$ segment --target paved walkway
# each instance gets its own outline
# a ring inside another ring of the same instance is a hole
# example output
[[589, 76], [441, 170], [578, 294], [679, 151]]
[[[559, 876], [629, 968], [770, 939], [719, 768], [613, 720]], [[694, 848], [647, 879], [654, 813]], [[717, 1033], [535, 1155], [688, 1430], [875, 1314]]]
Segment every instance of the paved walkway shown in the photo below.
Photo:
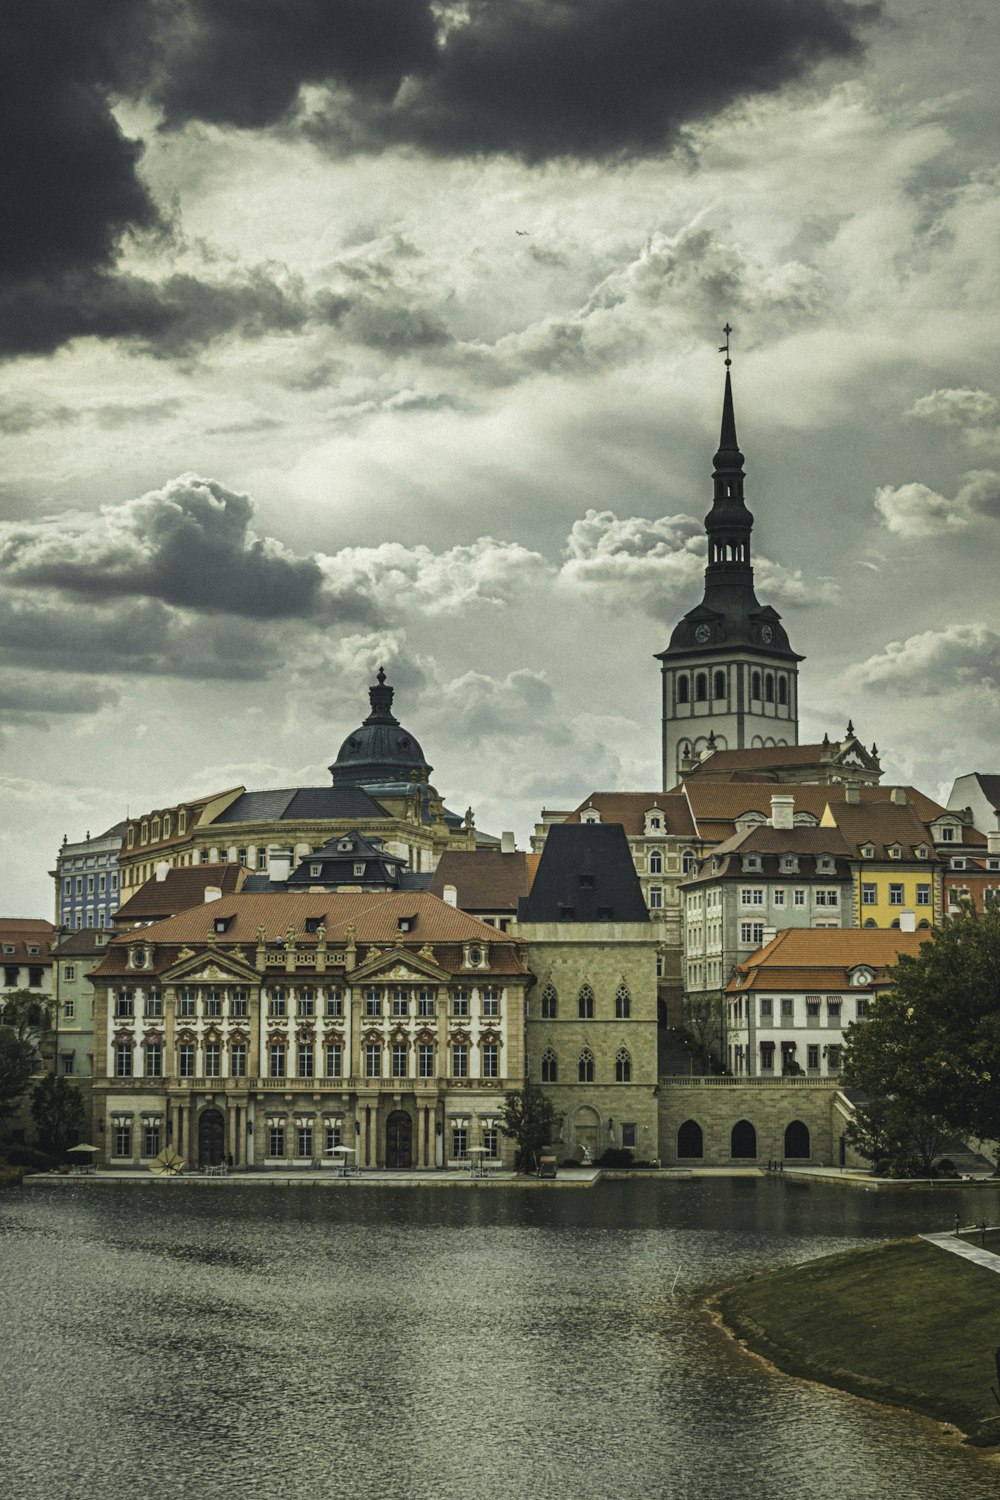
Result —
[[920, 1238], [944, 1250], [960, 1256], [996, 1273], [1000, 1273], [1000, 1256], [993, 1253], [958, 1236], [952, 1231], [922, 1234]]
[[197, 1171], [186, 1170], [176, 1177], [155, 1175], [146, 1168], [101, 1169], [89, 1174], [40, 1173], [24, 1177], [25, 1184], [84, 1184], [97, 1181], [135, 1181], [157, 1184], [179, 1181], [202, 1184], [207, 1188], [219, 1187], [304, 1185], [348, 1189], [356, 1185], [385, 1187], [432, 1186], [461, 1188], [520, 1187], [591, 1187], [601, 1178], [600, 1168], [559, 1169], [556, 1179], [541, 1180], [531, 1175], [520, 1176], [512, 1171], [495, 1170], [480, 1178], [462, 1169], [408, 1169], [396, 1171], [374, 1168], [363, 1168], [345, 1177], [330, 1170], [237, 1169], [223, 1176], [206, 1175]]

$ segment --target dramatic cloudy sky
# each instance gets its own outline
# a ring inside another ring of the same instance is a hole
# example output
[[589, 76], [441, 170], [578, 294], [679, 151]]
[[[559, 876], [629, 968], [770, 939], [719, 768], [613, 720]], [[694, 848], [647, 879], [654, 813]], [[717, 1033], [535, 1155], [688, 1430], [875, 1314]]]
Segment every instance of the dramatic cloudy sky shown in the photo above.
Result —
[[938, 792], [970, 769], [997, 771], [1000, 489], [998, 8], [984, 0], [457, 0], [7, 0], [0, 10], [0, 442], [0, 910], [47, 916], [56, 846], [141, 809], [224, 787], [322, 784], [341, 740], [367, 712], [366, 686], [382, 661], [451, 806], [525, 839], [541, 806], [572, 806], [590, 790], [658, 784], [658, 649], [699, 592], [721, 397], [720, 325], [733, 323], [738, 429], [747, 460], [759, 597], [781, 611], [802, 664], [802, 738], [841, 733], [849, 715], [893, 776]]

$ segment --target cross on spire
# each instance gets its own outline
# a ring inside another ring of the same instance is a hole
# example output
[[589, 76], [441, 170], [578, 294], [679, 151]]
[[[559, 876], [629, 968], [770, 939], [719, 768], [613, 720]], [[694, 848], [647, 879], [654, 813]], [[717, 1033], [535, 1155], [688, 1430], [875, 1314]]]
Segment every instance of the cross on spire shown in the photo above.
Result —
[[719, 346], [719, 352], [723, 352], [726, 356], [724, 363], [727, 368], [731, 366], [732, 361], [730, 355], [730, 336], [733, 330], [727, 321], [722, 330], [726, 336], [726, 344], [723, 346]]

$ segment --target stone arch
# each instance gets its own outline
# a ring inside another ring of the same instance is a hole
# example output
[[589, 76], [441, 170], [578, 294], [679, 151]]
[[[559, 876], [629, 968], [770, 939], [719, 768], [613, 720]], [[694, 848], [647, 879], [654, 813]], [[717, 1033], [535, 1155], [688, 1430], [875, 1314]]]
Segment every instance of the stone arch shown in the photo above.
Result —
[[784, 1134], [784, 1158], [789, 1159], [808, 1159], [811, 1154], [810, 1131], [802, 1120], [794, 1120], [787, 1125]]
[[600, 1138], [601, 1120], [598, 1111], [590, 1105], [584, 1105], [577, 1108], [572, 1119], [572, 1127], [573, 1141], [577, 1149], [594, 1161], [601, 1151]]
[[702, 1128], [698, 1122], [689, 1118], [680, 1125], [677, 1135], [677, 1155], [679, 1159], [702, 1159], [704, 1155], [704, 1141]]
[[736, 1159], [745, 1159], [754, 1160], [757, 1156], [757, 1147], [756, 1130], [752, 1123], [745, 1119], [741, 1119], [732, 1127], [731, 1136], [731, 1158]]

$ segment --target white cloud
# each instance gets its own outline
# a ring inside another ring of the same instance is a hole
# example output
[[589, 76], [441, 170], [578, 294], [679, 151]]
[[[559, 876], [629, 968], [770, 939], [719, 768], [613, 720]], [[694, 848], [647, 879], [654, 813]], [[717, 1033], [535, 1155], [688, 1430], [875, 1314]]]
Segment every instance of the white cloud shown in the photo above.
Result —
[[857, 665], [852, 674], [861, 685], [894, 694], [907, 695], [917, 692], [935, 697], [960, 692], [987, 692], [992, 696], [1000, 683], [1000, 634], [983, 623], [955, 625], [939, 631], [932, 630], [913, 635], [901, 642], [889, 642], [882, 652]]
[[893, 534], [915, 538], [930, 537], [963, 530], [984, 519], [1000, 519], [1000, 473], [989, 469], [966, 473], [964, 483], [951, 500], [920, 483], [909, 483], [898, 487], [884, 486], [875, 491], [875, 508], [887, 529]]
[[939, 388], [914, 402], [904, 415], [945, 425], [966, 428], [995, 422], [1000, 412], [1000, 401], [982, 389], [958, 388]]
[[482, 537], [468, 545], [459, 545], [437, 554], [424, 544], [412, 547], [386, 542], [377, 547], [348, 547], [332, 555], [318, 554], [317, 559], [329, 589], [336, 595], [354, 595], [369, 599], [384, 615], [395, 616], [403, 609], [415, 607], [428, 615], [451, 614], [475, 604], [497, 607], [508, 603], [534, 579], [550, 570], [542, 555], [518, 544]]

